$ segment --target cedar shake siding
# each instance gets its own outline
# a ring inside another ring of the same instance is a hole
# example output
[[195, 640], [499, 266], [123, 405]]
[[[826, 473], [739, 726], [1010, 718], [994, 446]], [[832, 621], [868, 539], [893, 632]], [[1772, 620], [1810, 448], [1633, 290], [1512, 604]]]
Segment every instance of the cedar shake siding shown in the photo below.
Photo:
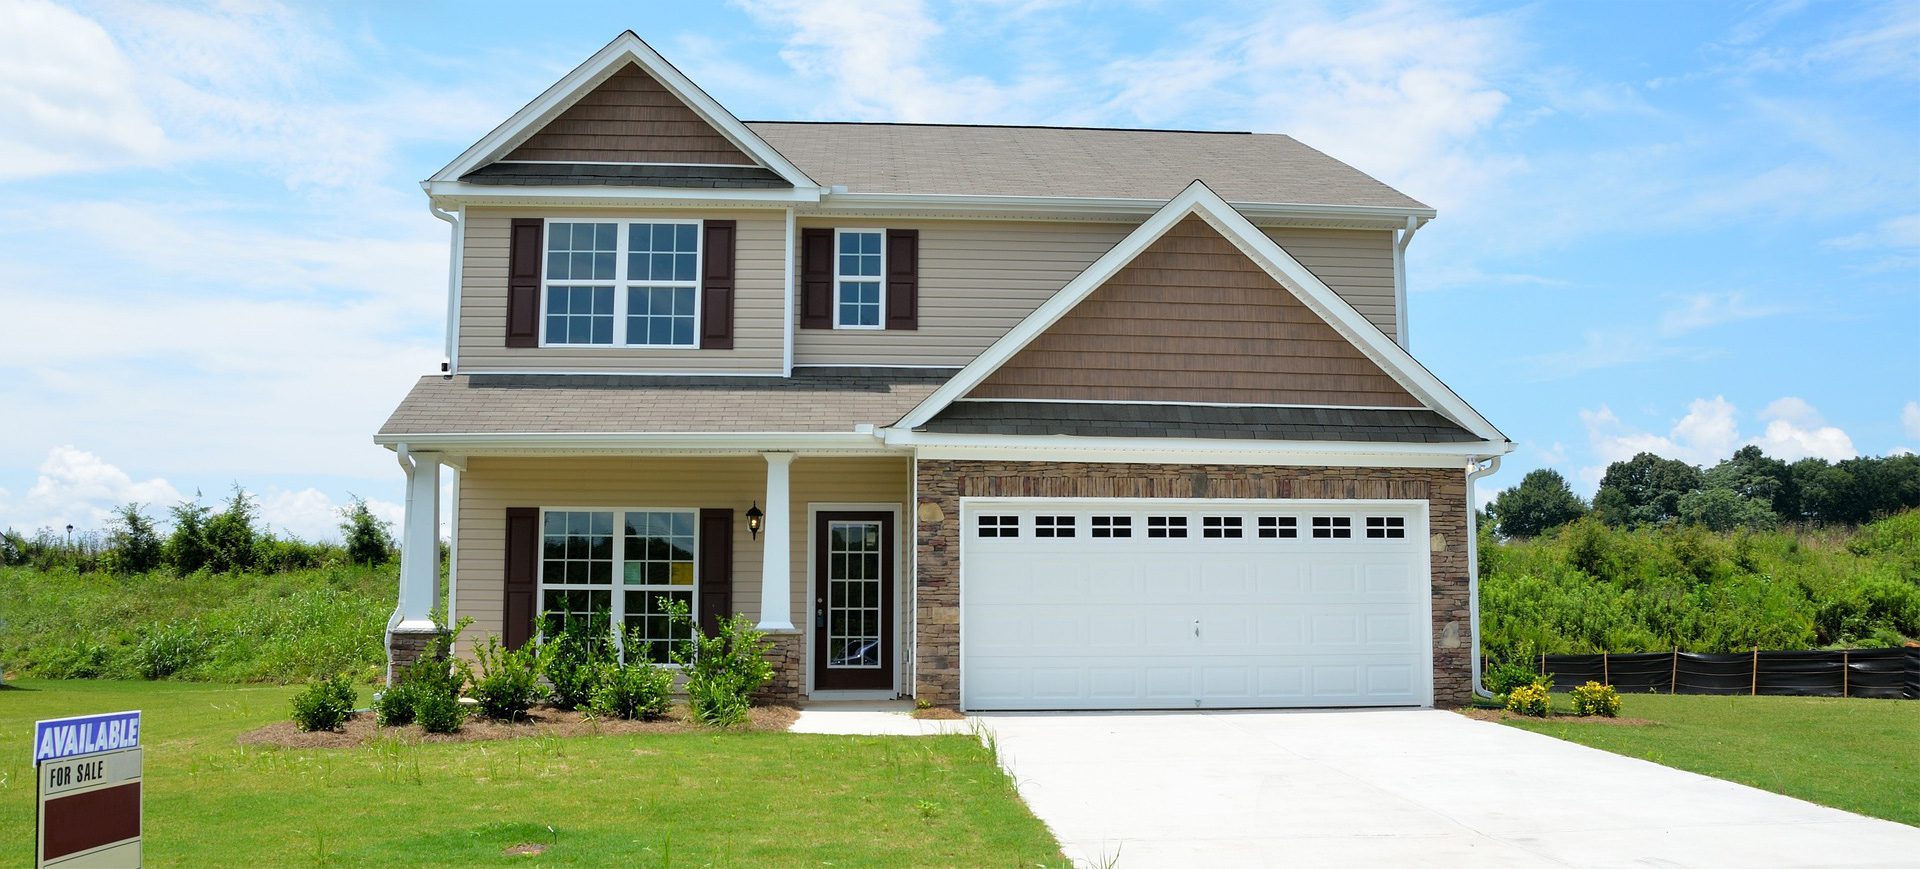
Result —
[[915, 463], [916, 527], [915, 697], [933, 705], [956, 706], [960, 698], [960, 497], [1215, 498], [1282, 499], [1402, 499], [1428, 502], [1431, 549], [1434, 705], [1441, 707], [1465, 705], [1471, 698], [1465, 483], [1463, 470], [1031, 462], [935, 460], [921, 459]]
[[[780, 211], [678, 209], [646, 211], [630, 210], [468, 208], [466, 216], [458, 330], [459, 368], [464, 372], [506, 371], [747, 373], [778, 374], [782, 371], [785, 217]], [[508, 347], [507, 340], [509, 237], [512, 219], [534, 217], [615, 220], [646, 218], [728, 220], [736, 222], [731, 349], [667, 349], [620, 347]]]
[[[1067, 222], [800, 217], [798, 227], [916, 229], [919, 233], [919, 317], [916, 331], [796, 328], [794, 362], [798, 365], [965, 365], [1132, 231], [1135, 224]], [[1391, 337], [1395, 332], [1392, 243], [1386, 231], [1272, 227], [1263, 231]], [[796, 244], [794, 268], [799, 271], [800, 246]], [[803, 312], [796, 303], [796, 322]]]
[[1191, 216], [1168, 232], [975, 388], [970, 398], [1185, 402], [1378, 407], [1420, 407], [1422, 403], [1203, 220]]
[[547, 161], [601, 163], [665, 163], [755, 165], [755, 161], [736, 147], [640, 67], [630, 63], [549, 122], [502, 159], [509, 161]]

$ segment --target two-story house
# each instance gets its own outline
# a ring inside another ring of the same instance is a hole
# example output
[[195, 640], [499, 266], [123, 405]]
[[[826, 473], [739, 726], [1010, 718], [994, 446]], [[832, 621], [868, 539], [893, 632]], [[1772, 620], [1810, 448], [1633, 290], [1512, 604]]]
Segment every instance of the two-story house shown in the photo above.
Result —
[[[1471, 483], [1513, 445], [1407, 352], [1404, 249], [1433, 209], [1288, 136], [1158, 130], [740, 121], [633, 34], [624, 33], [424, 183], [433, 211], [452, 226], [446, 370], [421, 379], [374, 438], [396, 452], [409, 477], [400, 601], [387, 637], [393, 660], [411, 660], [431, 634], [436, 605], [473, 622], [459, 649], [490, 633], [515, 646], [542, 632], [542, 619], [605, 614], [638, 637], [625, 651], [662, 660], [676, 633], [662, 606], [681, 600], [710, 624], [721, 613], [749, 613], [776, 641], [777, 696], [910, 698], [969, 709], [1096, 709], [1454, 704], [1468, 698], [1474, 642]], [[452, 516], [451, 588], [440, 590], [435, 543], [442, 508]], [[453, 473], [451, 504], [439, 504], [443, 465]]]

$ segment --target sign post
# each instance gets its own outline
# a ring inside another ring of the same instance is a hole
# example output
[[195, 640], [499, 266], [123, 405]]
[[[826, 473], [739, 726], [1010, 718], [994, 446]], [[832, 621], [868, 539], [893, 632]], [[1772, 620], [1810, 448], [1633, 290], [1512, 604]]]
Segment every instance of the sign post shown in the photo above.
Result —
[[131, 711], [42, 721], [35, 723], [34, 748], [37, 786], [36, 867], [139, 867], [142, 860], [142, 818], [140, 712]]

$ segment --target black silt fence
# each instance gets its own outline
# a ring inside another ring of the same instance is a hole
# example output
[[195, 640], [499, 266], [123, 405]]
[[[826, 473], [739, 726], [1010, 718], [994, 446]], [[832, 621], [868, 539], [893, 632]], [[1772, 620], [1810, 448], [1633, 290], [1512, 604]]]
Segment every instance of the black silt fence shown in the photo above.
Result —
[[1589, 681], [1612, 685], [1622, 692], [1733, 695], [1772, 695], [1920, 699], [1920, 647], [1823, 651], [1765, 651], [1723, 654], [1706, 654], [1677, 652], [1588, 655], [1548, 655], [1534, 658], [1536, 670], [1553, 674], [1554, 690], [1566, 690]]

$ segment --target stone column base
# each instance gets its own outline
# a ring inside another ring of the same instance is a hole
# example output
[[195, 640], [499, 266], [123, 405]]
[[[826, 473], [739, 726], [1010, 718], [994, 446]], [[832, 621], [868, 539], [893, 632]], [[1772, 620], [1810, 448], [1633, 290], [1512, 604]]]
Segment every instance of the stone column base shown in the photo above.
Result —
[[389, 681], [406, 667], [441, 648], [440, 643], [446, 635], [444, 631], [395, 631], [388, 635]]
[[773, 666], [773, 679], [753, 697], [755, 703], [782, 705], [799, 703], [805, 696], [805, 675], [804, 634], [797, 632], [768, 633], [767, 638], [773, 644], [764, 657]]

